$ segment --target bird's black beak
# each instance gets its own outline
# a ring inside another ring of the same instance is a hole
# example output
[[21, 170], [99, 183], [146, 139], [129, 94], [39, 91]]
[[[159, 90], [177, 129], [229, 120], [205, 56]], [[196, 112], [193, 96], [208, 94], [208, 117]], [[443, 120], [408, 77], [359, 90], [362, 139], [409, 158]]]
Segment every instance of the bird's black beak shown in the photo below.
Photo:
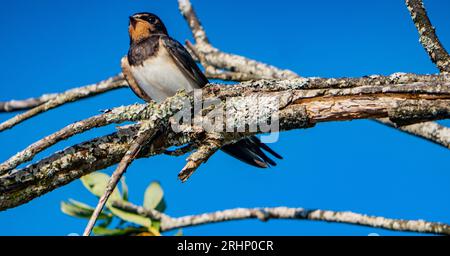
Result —
[[134, 29], [137, 22], [137, 19], [132, 16], [129, 16], [130, 25], [131, 25]]

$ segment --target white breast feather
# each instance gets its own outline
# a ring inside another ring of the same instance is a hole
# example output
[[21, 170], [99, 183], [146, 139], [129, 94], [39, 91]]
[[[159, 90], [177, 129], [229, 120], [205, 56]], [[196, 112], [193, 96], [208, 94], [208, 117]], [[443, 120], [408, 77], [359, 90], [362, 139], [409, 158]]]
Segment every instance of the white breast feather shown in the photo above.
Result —
[[137, 83], [146, 93], [150, 97], [157, 102], [161, 102], [168, 97], [175, 95], [178, 90], [185, 89], [187, 92], [199, 87], [193, 82], [192, 82], [185, 77], [182, 72], [176, 65], [169, 54], [164, 47], [161, 47], [157, 55], [143, 62], [143, 64], [135, 67], [131, 67], [132, 74]]

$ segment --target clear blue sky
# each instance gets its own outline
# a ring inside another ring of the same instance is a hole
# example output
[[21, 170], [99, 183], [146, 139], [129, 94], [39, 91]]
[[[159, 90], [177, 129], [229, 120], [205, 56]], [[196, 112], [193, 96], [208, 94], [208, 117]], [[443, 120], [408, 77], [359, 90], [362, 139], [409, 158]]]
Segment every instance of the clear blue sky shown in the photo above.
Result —
[[[163, 156], [135, 161], [127, 173], [131, 201], [140, 204], [145, 187], [153, 180], [159, 180], [164, 187], [170, 215], [179, 216], [236, 207], [282, 206], [344, 210], [395, 218], [420, 219], [450, 223], [450, 150], [396, 131], [371, 121], [323, 123], [311, 129], [281, 133], [280, 141], [272, 146], [286, 158], [274, 169], [260, 170], [247, 166], [221, 153], [216, 154], [184, 185], [177, 180], [177, 174], [184, 164], [184, 157], [174, 158]], [[292, 0], [264, 1], [197, 1], [193, 2], [213, 45], [225, 51], [240, 54], [284, 68], [289, 68], [304, 76], [341, 77], [402, 72], [433, 73], [437, 71], [418, 42], [418, 36], [403, 1], [296, 1]], [[119, 60], [128, 50], [127, 22], [129, 14], [145, 11], [157, 13], [164, 20], [172, 36], [182, 42], [192, 36], [178, 10], [176, 1], [131, 0], [127, 1], [17, 1], [4, 2], [0, 11], [0, 54], [1, 100], [23, 98], [60, 91], [98, 81], [120, 72]], [[59, 211], [59, 202], [71, 198], [93, 204], [97, 201], [82, 186], [80, 181], [76, 181], [22, 206], [0, 213], [0, 235], [64, 235], [83, 230], [86, 221], [66, 216]], [[141, 101], [127, 88], [64, 106], [48, 112], [0, 134], [0, 161], [4, 160], [33, 142], [75, 121], [97, 114], [99, 110]], [[349, 225], [304, 221], [270, 221], [266, 223], [251, 220], [210, 225], [185, 229], [185, 235], [365, 235], [374, 232], [384, 235], [410, 234]], [[449, 1], [429, 0], [425, 3], [442, 42], [450, 49], [450, 27], [448, 21]], [[115, 127], [106, 127], [75, 137], [40, 154], [39, 158], [70, 145], [113, 131]], [[14, 114], [0, 114], [0, 120], [5, 120]]]

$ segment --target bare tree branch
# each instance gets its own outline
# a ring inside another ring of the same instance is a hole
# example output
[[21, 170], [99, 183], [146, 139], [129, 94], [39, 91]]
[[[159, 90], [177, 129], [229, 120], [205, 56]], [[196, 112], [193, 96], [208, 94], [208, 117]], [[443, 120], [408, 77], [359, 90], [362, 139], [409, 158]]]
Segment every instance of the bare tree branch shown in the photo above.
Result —
[[35, 98], [30, 98], [22, 100], [12, 100], [4, 102], [0, 102], [0, 112], [10, 112], [28, 109], [33, 108], [46, 102], [57, 97], [58, 93], [55, 93], [51, 94], [45, 94], [39, 97]]
[[141, 126], [136, 137], [130, 147], [121, 160], [118, 166], [112, 175], [105, 189], [104, 194], [100, 198], [98, 203], [83, 233], [83, 236], [89, 236], [95, 224], [98, 217], [111, 194], [114, 190], [118, 183], [121, 178], [126, 171], [128, 167], [136, 157], [142, 148], [142, 144], [143, 145], [153, 138], [152, 137], [157, 133], [153, 128], [153, 123], [145, 121], [141, 124]]
[[194, 36], [196, 42], [195, 47], [198, 55], [203, 55], [204, 57], [203, 65], [207, 66], [211, 65], [219, 69], [223, 69], [234, 72], [243, 73], [250, 75], [256, 75], [261, 79], [285, 79], [296, 78], [299, 76], [290, 70], [282, 70], [270, 65], [246, 58], [241, 56], [222, 52], [215, 48], [210, 44], [205, 32], [189, 0], [178, 0], [180, 12], [186, 20]]
[[[138, 127], [134, 126], [119, 130], [119, 131], [113, 134], [97, 138], [75, 145], [41, 160], [34, 164], [26, 167], [11, 174], [0, 178], [0, 209], [3, 210], [23, 204], [35, 198], [67, 184], [89, 173], [106, 168], [119, 162], [130, 146], [133, 138], [137, 133]], [[139, 158], [145, 155], [140, 153]]]
[[419, 40], [422, 45], [425, 49], [430, 57], [433, 63], [435, 63], [438, 68], [441, 72], [446, 73], [450, 72], [450, 57], [449, 55], [441, 43], [435, 32], [435, 29], [432, 25], [429, 18], [424, 6], [422, 0], [406, 0], [406, 5], [411, 15], [413, 21], [419, 33]]
[[[13, 101], [16, 106], [19, 105], [23, 106], [22, 109], [29, 106], [33, 106], [33, 104], [45, 98], [48, 100], [41, 104], [36, 106], [31, 109], [8, 120], [0, 124], [0, 132], [4, 130], [9, 129], [18, 124], [30, 118], [48, 110], [55, 108], [64, 104], [78, 100], [83, 98], [92, 96], [114, 89], [126, 86], [128, 84], [124, 81], [123, 76], [120, 74], [116, 76], [92, 85], [71, 89], [63, 93], [59, 94], [54, 94], [51, 96], [42, 96], [36, 101], [28, 99], [25, 103], [21, 101], [20, 105], [17, 101]], [[7, 102], [0, 104], [4, 108], [12, 104]]]
[[355, 213], [347, 211], [309, 210], [302, 208], [275, 207], [271, 208], [266, 207], [262, 208], [237, 208], [196, 215], [190, 215], [176, 218], [165, 215], [153, 210], [148, 210], [142, 207], [126, 203], [114, 203], [115, 206], [125, 211], [131, 212], [142, 216], [160, 220], [161, 222], [161, 231], [168, 231], [180, 228], [229, 221], [251, 219], [258, 219], [262, 221], [267, 221], [271, 219], [288, 219], [305, 220], [320, 221], [342, 223], [379, 228], [396, 231], [401, 231], [450, 235], [450, 226], [446, 224], [435, 222], [429, 222], [422, 220], [411, 220], [393, 219], [362, 214]]
[[[311, 127], [320, 122], [350, 120], [368, 118], [389, 118], [397, 123], [408, 124], [450, 117], [450, 83], [442, 81], [442, 77], [434, 81], [431, 75], [432, 82], [419, 82], [408, 84], [378, 85], [368, 85], [356, 86], [355, 83], [365, 81], [373, 81], [374, 78], [352, 79], [310, 79], [302, 78], [290, 80], [262, 80], [246, 82], [233, 86], [214, 84], [207, 86], [203, 91], [204, 100], [219, 99], [224, 102], [238, 97], [235, 109], [239, 109], [239, 113], [230, 113], [225, 122], [233, 122], [237, 127], [248, 125], [258, 127], [259, 122], [264, 119], [260, 111], [253, 111], [246, 106], [254, 105], [255, 99], [262, 98], [278, 99], [279, 128], [281, 131]], [[21, 170], [14, 170], [10, 174], [0, 178], [0, 211], [25, 203], [34, 198], [63, 185], [86, 174], [118, 163], [130, 146], [136, 131], [136, 126], [131, 126], [111, 135], [92, 140], [66, 149]], [[159, 104], [149, 104], [146, 112], [139, 107], [129, 109], [126, 115], [138, 120], [140, 115], [147, 120], [157, 121], [162, 125], [154, 127], [165, 132], [160, 136], [165, 139], [157, 146], [145, 145], [139, 157], [163, 153], [170, 147], [197, 143], [203, 137], [197, 132], [173, 132], [170, 128], [170, 117], [185, 107], [186, 99], [193, 105], [193, 97], [180, 93]], [[223, 144], [231, 143], [242, 138], [256, 133], [247, 131], [243, 132], [223, 132], [224, 139]], [[326, 84], [332, 84], [343, 88], [321, 89], [304, 89], [320, 87]], [[344, 80], [356, 87], [346, 88]], [[264, 101], [262, 105], [273, 104]]]

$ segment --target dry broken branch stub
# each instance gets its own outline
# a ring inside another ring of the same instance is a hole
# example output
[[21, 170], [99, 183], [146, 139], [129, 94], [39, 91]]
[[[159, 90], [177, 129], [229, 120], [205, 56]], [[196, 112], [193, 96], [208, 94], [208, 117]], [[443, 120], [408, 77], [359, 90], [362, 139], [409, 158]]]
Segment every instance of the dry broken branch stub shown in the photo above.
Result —
[[198, 169], [200, 165], [204, 163], [215, 153], [223, 146], [223, 141], [222, 143], [223, 138], [219, 135], [215, 136], [214, 134], [208, 134], [202, 141], [195, 152], [190, 155], [187, 159], [187, 162], [185, 166], [178, 175], [179, 179], [183, 182], [187, 181], [192, 174]]
[[[253, 105], [255, 97], [273, 97], [279, 99], [279, 130], [286, 130], [308, 128], [319, 122], [388, 117], [394, 112], [396, 118], [400, 118], [403, 112], [399, 111], [406, 105], [410, 111], [416, 109], [421, 116], [411, 116], [409, 111], [406, 117], [415, 120], [432, 120], [450, 117], [450, 83], [443, 81], [441, 76], [437, 81], [430, 75], [431, 82], [417, 82], [409, 84], [365, 85], [346, 88], [334, 79], [323, 79], [262, 80], [247, 82], [234, 86], [213, 84], [203, 89], [204, 99], [216, 98], [223, 100], [244, 96], [243, 106]], [[136, 132], [136, 126], [131, 126], [111, 135], [92, 140], [66, 149], [36, 163], [0, 178], [0, 210], [11, 208], [24, 203], [91, 172], [99, 170], [118, 163], [127, 150]], [[170, 146], [181, 146], [198, 142], [199, 134], [195, 132], [185, 132], [175, 133], [170, 128], [170, 118], [185, 106], [186, 99], [193, 104], [193, 97], [182, 92], [160, 104], [149, 104], [146, 112], [140, 108], [129, 108], [126, 115], [138, 119], [140, 114], [145, 119], [156, 121], [167, 128], [162, 135], [164, 139], [160, 146], [152, 147], [145, 145], [139, 157], [144, 157], [155, 154], [163, 154]], [[258, 122], [260, 113], [241, 107], [239, 112], [228, 117], [225, 121], [234, 120], [239, 125]], [[223, 145], [254, 133], [225, 132]], [[324, 84], [336, 83], [345, 88], [321, 89], [303, 89], [306, 88], [320, 88]], [[373, 78], [363, 78], [350, 81], [369, 81], [373, 82]]]

